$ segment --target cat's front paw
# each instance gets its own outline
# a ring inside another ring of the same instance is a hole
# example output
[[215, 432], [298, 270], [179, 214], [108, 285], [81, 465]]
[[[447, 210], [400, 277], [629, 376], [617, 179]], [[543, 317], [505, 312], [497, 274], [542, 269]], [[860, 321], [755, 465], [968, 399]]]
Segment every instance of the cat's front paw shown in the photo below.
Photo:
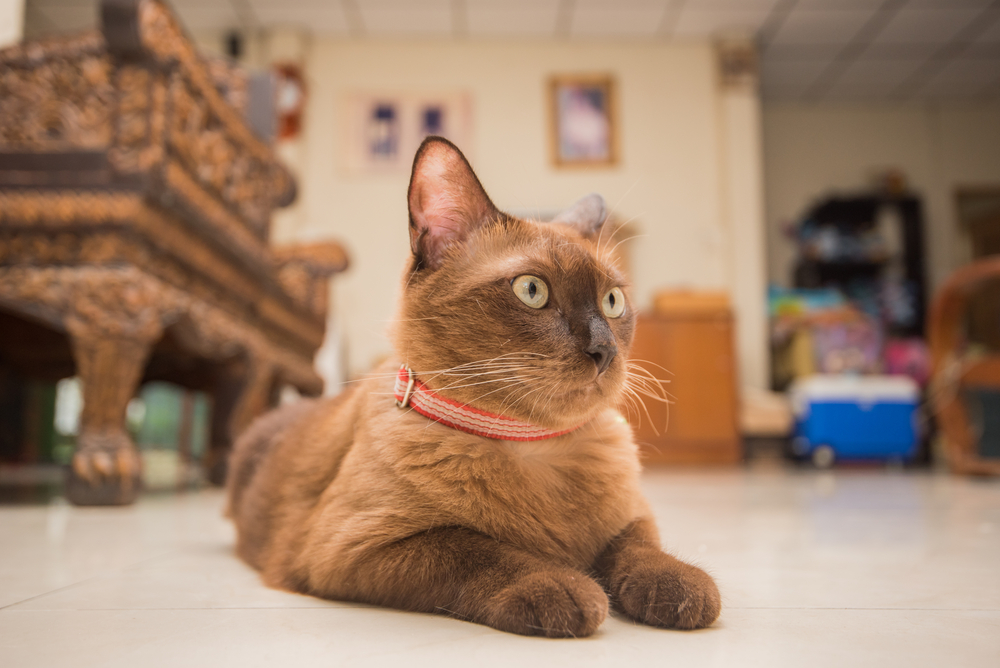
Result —
[[721, 598], [714, 580], [701, 569], [658, 552], [636, 566], [621, 579], [617, 594], [617, 604], [630, 617], [646, 624], [667, 628], [696, 629], [710, 626], [718, 617], [721, 610]]
[[595, 581], [581, 573], [570, 571], [540, 571], [523, 576], [492, 597], [485, 622], [497, 629], [524, 635], [541, 635], [549, 637], [581, 637], [591, 635], [605, 619], [608, 611], [608, 600], [604, 591]]

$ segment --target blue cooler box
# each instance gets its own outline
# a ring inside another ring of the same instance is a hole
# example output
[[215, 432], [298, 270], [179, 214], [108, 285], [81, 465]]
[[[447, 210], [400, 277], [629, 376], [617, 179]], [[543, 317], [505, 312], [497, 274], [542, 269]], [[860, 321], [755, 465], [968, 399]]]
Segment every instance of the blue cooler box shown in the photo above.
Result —
[[792, 447], [796, 455], [812, 458], [819, 466], [828, 466], [834, 459], [855, 460], [911, 460], [916, 453], [919, 437], [917, 410], [919, 403], [919, 387], [912, 379], [902, 376], [862, 376], [816, 375], [795, 381], [789, 391], [796, 423]]

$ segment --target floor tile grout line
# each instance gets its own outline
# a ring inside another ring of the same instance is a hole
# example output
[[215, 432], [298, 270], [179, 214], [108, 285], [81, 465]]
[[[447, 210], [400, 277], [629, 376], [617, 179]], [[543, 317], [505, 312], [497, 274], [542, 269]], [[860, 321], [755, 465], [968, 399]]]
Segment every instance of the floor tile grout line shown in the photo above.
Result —
[[723, 612], [727, 610], [792, 610], [843, 611], [878, 611], [919, 612], [1000, 612], [1000, 607], [994, 608], [957, 608], [953, 607], [937, 608], [893, 607], [836, 607], [832, 606], [814, 607], [797, 607], [793, 606], [783, 607], [761, 607], [735, 607], [723, 608]]
[[399, 612], [395, 610], [373, 606], [369, 606], [357, 608], [346, 606], [317, 607], [313, 606], [279, 607], [160, 607], [138, 608], [131, 607], [119, 608], [30, 608], [13, 611], [17, 612], [92, 612], [115, 611], [140, 612], [167, 611], [235, 611], [239, 610], [252, 611], [315, 610], [323, 611], [340, 610], [373, 610]]
[[[27, 602], [34, 600], [53, 594], [59, 593], [78, 586], [108, 577], [111, 574], [105, 573], [103, 574], [94, 575], [58, 588], [41, 593], [0, 607], [0, 612]], [[173, 552], [161, 554], [134, 562], [116, 571], [115, 575], [132, 569], [138, 566], [170, 556]]]

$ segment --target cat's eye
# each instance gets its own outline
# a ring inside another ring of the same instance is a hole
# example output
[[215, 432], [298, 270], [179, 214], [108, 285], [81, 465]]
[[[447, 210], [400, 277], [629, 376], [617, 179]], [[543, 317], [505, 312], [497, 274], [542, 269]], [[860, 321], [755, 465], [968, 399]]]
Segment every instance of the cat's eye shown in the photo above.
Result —
[[529, 275], [523, 275], [514, 279], [512, 283], [512, 287], [515, 294], [520, 300], [530, 307], [537, 309], [544, 307], [547, 303], [549, 294], [547, 285], [544, 281], [537, 277]]
[[602, 309], [605, 315], [610, 318], [618, 318], [623, 314], [625, 307], [625, 300], [623, 292], [620, 288], [616, 287], [606, 293], [602, 301]]

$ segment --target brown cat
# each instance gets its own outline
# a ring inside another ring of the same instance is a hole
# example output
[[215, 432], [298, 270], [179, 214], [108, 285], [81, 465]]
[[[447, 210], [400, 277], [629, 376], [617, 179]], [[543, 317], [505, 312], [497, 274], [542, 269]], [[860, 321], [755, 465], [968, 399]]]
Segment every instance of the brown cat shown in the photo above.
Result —
[[231, 462], [229, 509], [238, 529], [238, 555], [261, 571], [266, 584], [331, 599], [359, 601], [408, 610], [443, 613], [519, 634], [586, 637], [600, 626], [611, 603], [629, 618], [656, 626], [690, 629], [711, 625], [721, 610], [716, 583], [704, 572], [661, 551], [658, 534], [638, 482], [640, 467], [631, 429], [618, 411], [628, 380], [627, 356], [636, 319], [623, 280], [599, 242], [605, 207], [599, 196], [589, 196], [548, 225], [519, 219], [496, 210], [460, 150], [442, 138], [428, 138], [416, 154], [408, 194], [412, 258], [406, 271], [401, 310], [394, 334], [396, 359], [336, 398], [295, 404], [259, 419], [238, 441]]

